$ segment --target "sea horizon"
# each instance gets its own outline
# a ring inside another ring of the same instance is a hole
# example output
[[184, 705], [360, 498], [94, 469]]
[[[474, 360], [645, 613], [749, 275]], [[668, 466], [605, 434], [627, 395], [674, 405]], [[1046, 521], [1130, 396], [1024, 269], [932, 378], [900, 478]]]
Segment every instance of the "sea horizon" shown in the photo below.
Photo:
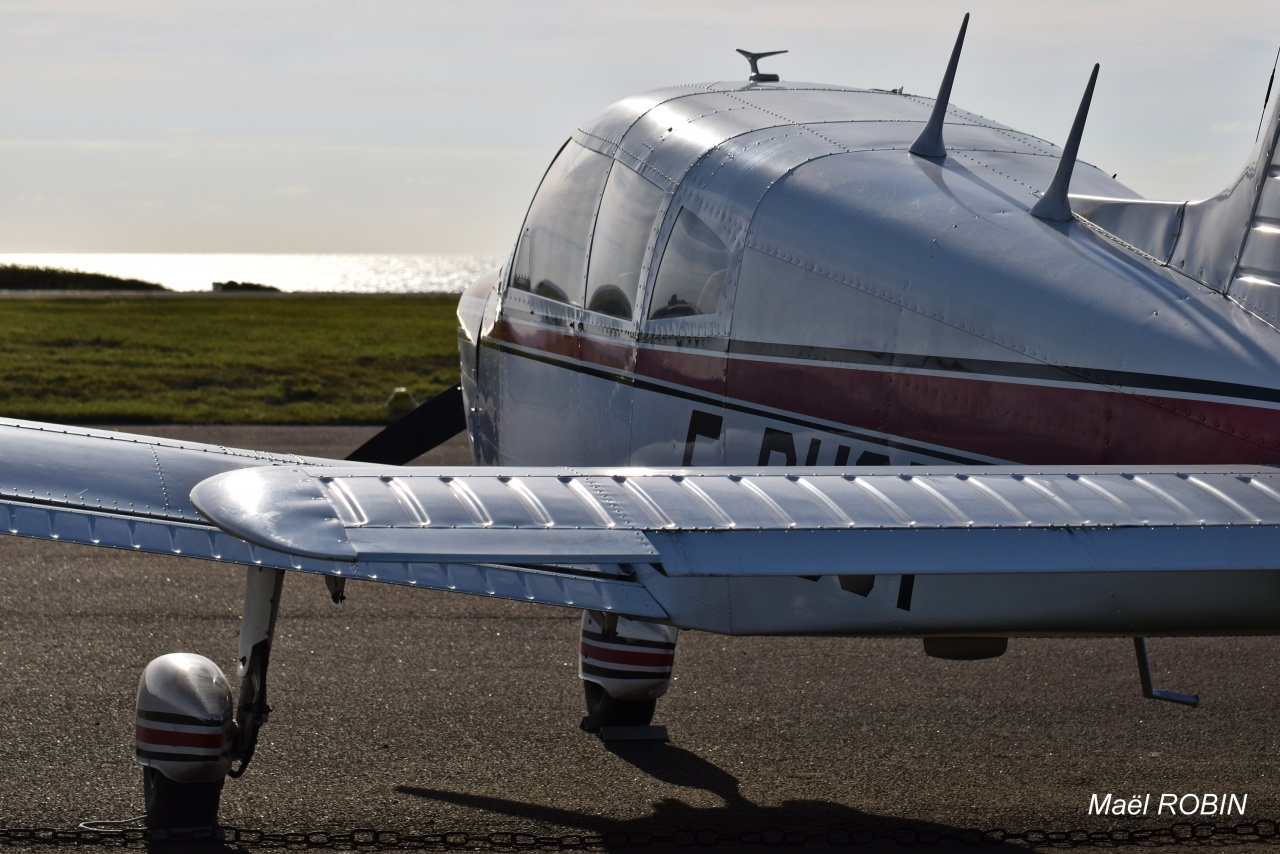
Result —
[[230, 281], [266, 285], [290, 292], [401, 293], [460, 293], [475, 279], [504, 260], [497, 255], [472, 255], [367, 253], [0, 253], [0, 265], [58, 268], [154, 282], [172, 290], [190, 292], [211, 290], [213, 283]]

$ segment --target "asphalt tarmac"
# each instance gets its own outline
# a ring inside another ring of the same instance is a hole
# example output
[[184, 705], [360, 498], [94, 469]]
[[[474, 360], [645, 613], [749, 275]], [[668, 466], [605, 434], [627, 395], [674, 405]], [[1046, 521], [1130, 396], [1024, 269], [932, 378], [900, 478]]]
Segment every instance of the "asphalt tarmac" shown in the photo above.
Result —
[[[573, 846], [586, 835], [597, 850], [649, 851], [696, 843], [696, 850], [843, 850], [846, 843], [873, 841], [868, 850], [959, 835], [965, 828], [1008, 831], [1018, 851], [1028, 831], [1091, 833], [1153, 829], [1164, 839], [1176, 821], [1226, 825], [1280, 818], [1276, 638], [1154, 639], [1149, 643], [1157, 687], [1201, 694], [1196, 709], [1141, 698], [1131, 642], [1120, 640], [1013, 640], [1005, 657], [985, 662], [945, 662], [925, 657], [917, 640], [681, 637], [674, 683], [655, 720], [669, 727], [671, 742], [608, 747], [576, 726], [583, 710], [576, 660], [578, 613], [569, 610], [364, 583], [348, 585], [347, 602], [334, 606], [319, 578], [290, 576], [286, 582], [270, 675], [272, 714], [248, 774], [226, 785], [220, 814], [224, 824], [269, 833], [374, 829], [410, 834], [465, 833], [484, 844]], [[73, 828], [86, 820], [123, 819], [142, 812], [141, 773], [132, 758], [133, 697], [141, 670], [152, 657], [176, 650], [204, 653], [231, 672], [236, 651], [243, 571], [212, 563], [0, 537], [0, 699], [4, 770], [0, 772], [0, 844], [7, 828]], [[373, 431], [359, 428], [169, 427], [150, 432], [233, 445], [341, 457]], [[1248, 795], [1243, 817], [1156, 815], [1165, 793]], [[1093, 794], [1152, 796], [1147, 816], [1090, 816]], [[456, 462], [461, 449], [455, 444], [423, 462]]]

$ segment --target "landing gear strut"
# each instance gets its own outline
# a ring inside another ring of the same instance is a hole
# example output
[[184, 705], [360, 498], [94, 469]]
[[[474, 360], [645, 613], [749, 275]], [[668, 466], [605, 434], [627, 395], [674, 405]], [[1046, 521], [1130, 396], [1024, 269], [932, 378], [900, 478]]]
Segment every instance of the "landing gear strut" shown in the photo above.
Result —
[[237, 673], [241, 680], [239, 701], [237, 705], [237, 738], [231, 755], [240, 765], [229, 771], [229, 776], [238, 779], [247, 769], [255, 750], [260, 727], [267, 722], [270, 711], [267, 701], [267, 669], [285, 571], [249, 568], [247, 574]]
[[240, 696], [233, 719], [230, 685], [219, 667], [204, 656], [176, 652], [149, 662], [139, 684], [136, 718], [136, 758], [144, 768], [144, 795], [148, 827], [203, 830], [216, 826], [220, 796], [225, 778], [243, 775], [252, 757], [261, 725], [266, 722], [270, 711], [266, 701], [266, 672], [284, 575], [284, 571], [251, 567], [247, 571], [237, 676], [241, 679]]

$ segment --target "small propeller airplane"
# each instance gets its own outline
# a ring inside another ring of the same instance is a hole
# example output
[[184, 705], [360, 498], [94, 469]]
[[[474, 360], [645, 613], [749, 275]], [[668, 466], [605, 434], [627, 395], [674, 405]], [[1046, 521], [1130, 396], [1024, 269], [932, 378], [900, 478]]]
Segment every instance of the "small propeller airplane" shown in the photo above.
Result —
[[[244, 773], [268, 713], [266, 673], [285, 573], [320, 574], [337, 602], [350, 578], [581, 609], [580, 673], [587, 699], [582, 728], [608, 739], [663, 735], [650, 721], [669, 683], [680, 629], [732, 634], [922, 637], [927, 654], [959, 660], [1000, 656], [1012, 636], [1132, 637], [1145, 695], [1194, 705], [1196, 698], [1153, 688], [1143, 638], [1150, 636], [1280, 633], [1280, 109], [1272, 102], [1248, 164], [1225, 191], [1203, 202], [1146, 201], [1077, 155], [1098, 70], [1096, 65], [1063, 148], [950, 105], [967, 15], [936, 96], [785, 82], [758, 67], [771, 53], [747, 53], [749, 80], [666, 88], [621, 100], [573, 132], [545, 173], [508, 262], [467, 289], [458, 306], [461, 383], [391, 426], [345, 460], [312, 459], [30, 422], [0, 424], [0, 529], [12, 534], [234, 563], [248, 567], [238, 663], [239, 697], [213, 661], [190, 653], [164, 654], [145, 667], [137, 694], [136, 749], [152, 826], [212, 826], [225, 779]], [[476, 466], [418, 469], [404, 464], [466, 429]]]

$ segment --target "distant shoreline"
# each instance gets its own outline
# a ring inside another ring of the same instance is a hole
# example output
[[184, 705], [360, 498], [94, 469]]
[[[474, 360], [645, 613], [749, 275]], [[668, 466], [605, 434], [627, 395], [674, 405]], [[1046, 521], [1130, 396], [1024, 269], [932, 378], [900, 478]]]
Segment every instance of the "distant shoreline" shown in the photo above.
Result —
[[[129, 287], [115, 284], [110, 279], [157, 283], [175, 292], [208, 292], [216, 282], [259, 283], [292, 292], [411, 293], [459, 293], [504, 262], [506, 255], [219, 253], [0, 253], [0, 271], [5, 267], [62, 271], [58, 286], [73, 290], [125, 291]], [[107, 276], [107, 281], [80, 284], [65, 275], [78, 273]], [[19, 281], [12, 278], [7, 286], [42, 289], [45, 282]]]
[[127, 298], [154, 299], [177, 298], [244, 299], [307, 298], [321, 298], [330, 297], [370, 299], [395, 298], [447, 299], [455, 302], [461, 297], [460, 293], [332, 291], [292, 291], [270, 292], [246, 291], [194, 291], [82, 290], [44, 289], [16, 290], [0, 289], [0, 300], [8, 299]]
[[[114, 300], [125, 297], [160, 297], [201, 295], [223, 297], [278, 297], [301, 293], [312, 294], [332, 294], [345, 297], [362, 296], [390, 296], [397, 292], [341, 291], [284, 291], [271, 285], [231, 280], [211, 283], [207, 291], [168, 288], [158, 283], [102, 273], [84, 273], [80, 270], [13, 264], [0, 264], [0, 297], [12, 300], [39, 300], [46, 297], [72, 297], [82, 299], [90, 297], [108, 297]], [[442, 296], [439, 292], [425, 292], [421, 296]], [[415, 293], [401, 293], [401, 296], [420, 296]]]
[[12, 264], [0, 264], [0, 290], [66, 291], [71, 290], [96, 291], [164, 292], [170, 290], [161, 284], [133, 278], [47, 266]]

